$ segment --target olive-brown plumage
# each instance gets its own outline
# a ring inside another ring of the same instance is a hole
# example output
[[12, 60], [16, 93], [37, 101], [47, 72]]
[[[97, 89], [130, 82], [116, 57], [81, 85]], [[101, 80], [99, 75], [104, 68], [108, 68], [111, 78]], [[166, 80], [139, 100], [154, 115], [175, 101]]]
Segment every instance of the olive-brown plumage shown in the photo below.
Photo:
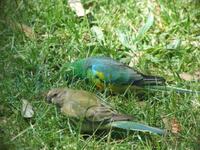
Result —
[[[89, 92], [81, 90], [74, 90], [67, 88], [57, 88], [59, 89], [54, 89], [49, 91], [47, 95], [47, 99], [48, 101], [58, 105], [61, 109], [61, 112], [66, 115], [66, 116], [84, 120], [89, 122], [94, 125], [93, 126], [95, 131], [96, 129], [95, 124], [100, 124], [98, 123], [106, 124], [110, 122], [117, 121], [126, 121], [134, 119], [130, 116], [117, 113], [117, 112], [110, 107], [103, 103], [103, 101], [99, 98], [93, 94]], [[85, 130], [87, 129], [83, 129], [81, 130]]]
[[164, 132], [163, 130], [157, 128], [149, 127], [149, 126], [133, 122], [132, 123], [133, 118], [132, 116], [121, 114], [116, 111], [109, 106], [104, 103], [100, 98], [93, 94], [89, 92], [81, 90], [75, 90], [67, 88], [56, 88], [58, 89], [53, 89], [48, 92], [47, 97], [47, 101], [57, 105], [61, 108], [61, 112], [65, 115], [72, 118], [75, 118], [82, 121], [82, 125], [81, 130], [89, 132], [94, 131], [98, 129], [109, 129], [110, 127], [114, 127], [121, 128], [129, 130], [146, 131], [161, 134], [165, 133]]

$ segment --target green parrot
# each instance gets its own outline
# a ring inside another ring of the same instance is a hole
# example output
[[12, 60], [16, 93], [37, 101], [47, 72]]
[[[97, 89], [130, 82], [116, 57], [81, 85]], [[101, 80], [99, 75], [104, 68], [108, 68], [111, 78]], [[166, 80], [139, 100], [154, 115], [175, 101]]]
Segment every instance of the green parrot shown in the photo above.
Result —
[[63, 65], [61, 72], [66, 74], [66, 67], [72, 71], [73, 72], [73, 76], [83, 79], [88, 79], [93, 83], [100, 89], [102, 90], [106, 88], [115, 93], [123, 93], [128, 89], [129, 89], [133, 91], [143, 92], [145, 88], [151, 91], [169, 91], [174, 90], [179, 93], [196, 93], [194, 91], [165, 85], [165, 79], [161, 77], [145, 75], [134, 69], [126, 65], [111, 58], [107, 57], [104, 57], [98, 56], [96, 57], [89, 57], [84, 59], [80, 59], [72, 63]]
[[51, 90], [47, 93], [47, 97], [46, 100], [51, 103], [55, 104], [61, 108], [61, 113], [69, 117], [70, 118], [77, 119], [81, 121], [82, 121], [81, 131], [84, 132], [93, 132], [97, 130], [104, 130], [113, 128], [117, 128], [129, 130], [138, 131], [149, 132], [157, 134], [165, 134], [166, 132], [167, 131], [161, 129], [138, 123], [132, 121], [134, 117], [127, 115], [121, 114], [116, 111], [109, 106], [105, 104], [102, 99], [101, 99], [95, 95], [89, 92], [81, 90], [75, 90], [67, 88], [57, 88]]
[[70, 64], [70, 68], [72, 69], [74, 77], [78, 77], [84, 79], [88, 79], [95, 84], [98, 88], [102, 90], [106, 88], [107, 87], [113, 92], [119, 92], [121, 93], [128, 89], [126, 88], [137, 89], [142, 89], [140, 88], [146, 85], [160, 85], [164, 84], [165, 80], [164, 78], [160, 77], [153, 76], [149, 76], [145, 75], [130, 67], [122, 63], [116, 61], [111, 58], [107, 57], [88, 57], [90, 58], [81, 59], [74, 62]]

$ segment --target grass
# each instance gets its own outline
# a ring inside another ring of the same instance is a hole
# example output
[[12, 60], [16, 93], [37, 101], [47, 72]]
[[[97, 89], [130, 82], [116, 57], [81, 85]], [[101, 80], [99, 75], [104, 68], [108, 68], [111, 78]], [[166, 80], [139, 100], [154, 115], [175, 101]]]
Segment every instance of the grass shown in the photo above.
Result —
[[[180, 124], [182, 129], [180, 133], [167, 136], [162, 136], [138, 133], [119, 133], [124, 138], [118, 138], [114, 137], [113, 133], [100, 136], [96, 135], [92, 135], [86, 138], [70, 125], [67, 118], [61, 115], [55, 107], [45, 103], [44, 98], [40, 96], [41, 91], [44, 91], [54, 87], [67, 86], [76, 89], [86, 89], [98, 94], [100, 92], [81, 82], [66, 81], [62, 76], [58, 74], [59, 69], [65, 62], [69, 62], [77, 59], [95, 55], [109, 56], [128, 64], [131, 61], [136, 61], [135, 54], [142, 54], [135, 66], [138, 70], [148, 74], [160, 75], [166, 78], [171, 84], [182, 87], [196, 90], [200, 90], [199, 82], [187, 82], [180, 79], [179, 74], [183, 72], [193, 73], [199, 70], [200, 66], [200, 51], [199, 47], [200, 39], [200, 14], [198, 1], [166, 1], [162, 0], [142, 1], [137, 0], [131, 1], [113, 0], [109, 1], [105, 0], [100, 1], [94, 0], [86, 1], [82, 1], [86, 9], [91, 8], [91, 13], [89, 17], [77, 18], [67, 5], [67, 2], [61, 0], [55, 1], [51, 0], [27, 1], [1, 1], [1, 8], [0, 37], [1, 49], [0, 62], [0, 89], [1, 92], [0, 97], [1, 104], [0, 109], [0, 133], [1, 146], [13, 149], [198, 149], [200, 138], [200, 115], [199, 106], [200, 100], [197, 95], [181, 95], [171, 92], [166, 94], [157, 92], [153, 95], [147, 95], [142, 103], [133, 93], [128, 92], [127, 96], [119, 95], [109, 97], [109, 103], [114, 106], [117, 110], [134, 116], [140, 122], [144, 122], [150, 125], [165, 128], [165, 124], [163, 123], [162, 116], [168, 117], [169, 119], [176, 118]], [[8, 20], [17, 21], [32, 27], [36, 34], [36, 38], [31, 38], [27, 37], [21, 32], [12, 27]], [[21, 117], [21, 111], [22, 99], [26, 99], [31, 102], [34, 108], [35, 114], [34, 118], [27, 120]], [[153, 12], [154, 20], [153, 24], [147, 32], [142, 33], [142, 37], [138, 38], [136, 42], [132, 41], [137, 35], [139, 30], [146, 23], [149, 12]], [[90, 28], [95, 25], [102, 29], [104, 36], [103, 43], [97, 40]], [[116, 31], [121, 31], [128, 39], [127, 43], [132, 46], [131, 48], [120, 42]], [[180, 46], [174, 43], [181, 40]]]

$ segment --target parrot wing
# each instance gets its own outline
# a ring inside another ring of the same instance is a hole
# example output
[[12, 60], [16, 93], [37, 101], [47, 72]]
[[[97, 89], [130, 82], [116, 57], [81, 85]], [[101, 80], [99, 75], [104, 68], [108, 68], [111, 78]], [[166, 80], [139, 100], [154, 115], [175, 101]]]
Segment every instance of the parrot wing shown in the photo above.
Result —
[[96, 129], [104, 129], [112, 127], [128, 130], [146, 132], [148, 132], [156, 134], [162, 134], [160, 135], [166, 134], [166, 132], [165, 130], [154, 127], [131, 121], [133, 120], [133, 117], [131, 116], [120, 114], [119, 114], [111, 109], [104, 106], [99, 107], [94, 106], [94, 107], [89, 108], [87, 112], [86, 113], [86, 121], [90, 124], [91, 128]]
[[165, 79], [161, 77], [145, 75], [134, 69], [120, 62], [116, 61], [111, 58], [107, 57], [92, 57], [85, 59], [85, 64], [84, 66], [85, 70], [89, 70], [88, 72], [88, 76], [92, 76], [90, 75], [92, 74], [93, 79], [102, 81], [105, 83], [108, 83], [114, 85], [134, 85], [138, 86], [151, 85], [160, 85], [164, 84], [165, 80]]
[[84, 117], [84, 115], [85, 109], [81, 107], [81, 106], [76, 103], [72, 102], [68, 103], [63, 104], [62, 108], [61, 106], [61, 112], [65, 115], [69, 117], [77, 118], [79, 119]]
[[68, 96], [64, 97], [63, 104], [61, 108], [61, 112], [66, 115], [70, 117], [81, 118], [85, 118], [86, 110], [87, 112], [88, 108], [95, 106], [100, 106], [101, 104], [98, 98], [93, 94], [86, 91], [80, 90], [72, 90], [68, 89]]
[[101, 106], [93, 106], [89, 108], [88, 109], [86, 113], [86, 114], [85, 118], [89, 121], [94, 122], [104, 122], [109, 123], [113, 121], [123, 121], [127, 120], [125, 121], [131, 120], [134, 118], [132, 117], [127, 115], [119, 114], [115, 111], [110, 108], [111, 107], [107, 107], [103, 105]]
[[94, 77], [97, 78], [98, 78], [106, 83], [116, 84], [123, 85], [131, 84], [135, 82], [139, 81], [143, 79], [143, 76], [139, 73], [130, 68], [123, 65], [115, 64], [95, 64], [91, 66], [91, 70]]

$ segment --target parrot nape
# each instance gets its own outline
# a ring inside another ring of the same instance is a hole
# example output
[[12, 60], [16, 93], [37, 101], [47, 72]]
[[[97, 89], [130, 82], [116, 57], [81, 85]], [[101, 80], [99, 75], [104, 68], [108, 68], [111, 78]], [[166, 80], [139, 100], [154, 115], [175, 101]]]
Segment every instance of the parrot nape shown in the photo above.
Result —
[[96, 57], [91, 57], [83, 59], [80, 59], [72, 63], [66, 63], [61, 69], [61, 73], [67, 73], [65, 72], [66, 66], [69, 70], [70, 68], [73, 73], [73, 76], [83, 79], [87, 79], [96, 85], [98, 88], [102, 90], [106, 88], [106, 87], [111, 91], [115, 93], [121, 93], [125, 92], [128, 88], [133, 91], [139, 91], [147, 89], [147, 90], [152, 91], [169, 91], [173, 90], [178, 93], [198, 93], [196, 92], [191, 90], [183, 89], [175, 87], [165, 85], [165, 79], [161, 77], [145, 75], [136, 70], [135, 69], [128, 66], [109, 57], [106, 57], [98, 56]]
[[81, 131], [84, 132], [93, 132], [99, 130], [104, 130], [113, 128], [126, 129], [126, 130], [139, 131], [148, 132], [158, 134], [165, 134], [166, 132], [165, 130], [153, 127], [139, 123], [133, 122], [133, 117], [128, 115], [121, 114], [112, 109], [112, 108], [104, 103], [100, 98], [93, 94], [89, 92], [81, 90], [75, 90], [67, 88], [56, 88], [51, 90], [47, 93], [47, 95], [46, 100], [51, 103], [55, 104], [61, 108], [61, 113], [71, 118], [78, 119], [76, 120], [82, 121]]

